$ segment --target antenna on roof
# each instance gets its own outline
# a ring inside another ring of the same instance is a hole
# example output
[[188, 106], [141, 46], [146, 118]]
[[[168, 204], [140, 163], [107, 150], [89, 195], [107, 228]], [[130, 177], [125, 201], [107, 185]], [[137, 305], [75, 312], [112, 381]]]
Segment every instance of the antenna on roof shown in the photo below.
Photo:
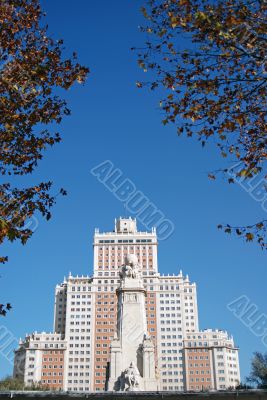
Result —
[[124, 218], [126, 218], [127, 220], [128, 216], [127, 207], [126, 202], [123, 203], [124, 213]]

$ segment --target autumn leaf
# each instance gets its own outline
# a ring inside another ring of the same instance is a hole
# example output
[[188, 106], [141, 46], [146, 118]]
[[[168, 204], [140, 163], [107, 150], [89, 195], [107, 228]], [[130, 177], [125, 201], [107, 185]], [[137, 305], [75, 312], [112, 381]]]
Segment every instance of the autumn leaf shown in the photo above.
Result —
[[215, 175], [211, 174], [208, 174], [208, 178], [212, 180], [215, 180], [216, 179]]
[[246, 233], [245, 237], [246, 235], [246, 240], [249, 241], [253, 241], [254, 237], [255, 236], [251, 233]]

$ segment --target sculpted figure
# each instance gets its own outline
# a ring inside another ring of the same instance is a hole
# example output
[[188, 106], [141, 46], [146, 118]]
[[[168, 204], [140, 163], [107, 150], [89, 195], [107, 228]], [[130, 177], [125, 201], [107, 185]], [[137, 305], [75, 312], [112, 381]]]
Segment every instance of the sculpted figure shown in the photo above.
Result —
[[135, 279], [140, 277], [140, 270], [137, 257], [133, 254], [128, 254], [125, 258], [125, 262], [120, 273], [120, 276], [122, 279], [126, 277]]
[[129, 391], [137, 390], [139, 386], [140, 382], [140, 375], [138, 370], [133, 362], [132, 361], [130, 365], [124, 372], [124, 383], [129, 387], [124, 386], [124, 390]]

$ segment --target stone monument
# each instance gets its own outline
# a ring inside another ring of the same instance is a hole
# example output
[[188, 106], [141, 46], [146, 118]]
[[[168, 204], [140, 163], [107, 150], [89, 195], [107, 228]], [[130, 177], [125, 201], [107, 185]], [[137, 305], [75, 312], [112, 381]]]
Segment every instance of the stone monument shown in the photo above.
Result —
[[145, 305], [145, 298], [146, 292], [144, 288], [137, 257], [130, 253], [126, 257], [120, 273], [120, 285], [117, 291], [118, 302], [117, 317], [117, 331], [111, 344], [110, 350], [111, 354], [110, 369], [110, 374], [108, 384], [108, 391], [156, 391], [158, 387], [155, 368], [155, 351], [153, 342], [147, 332], [147, 325]]

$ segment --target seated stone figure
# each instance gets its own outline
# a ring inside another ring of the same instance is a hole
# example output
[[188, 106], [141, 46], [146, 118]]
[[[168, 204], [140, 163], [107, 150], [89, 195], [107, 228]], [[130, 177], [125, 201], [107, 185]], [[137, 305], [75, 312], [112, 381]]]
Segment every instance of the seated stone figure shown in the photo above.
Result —
[[126, 369], [122, 375], [121, 383], [122, 383], [123, 388], [121, 388], [122, 390], [127, 391], [131, 391], [138, 390], [140, 383], [140, 376], [139, 372], [137, 368], [133, 362], [131, 362], [129, 367]]

